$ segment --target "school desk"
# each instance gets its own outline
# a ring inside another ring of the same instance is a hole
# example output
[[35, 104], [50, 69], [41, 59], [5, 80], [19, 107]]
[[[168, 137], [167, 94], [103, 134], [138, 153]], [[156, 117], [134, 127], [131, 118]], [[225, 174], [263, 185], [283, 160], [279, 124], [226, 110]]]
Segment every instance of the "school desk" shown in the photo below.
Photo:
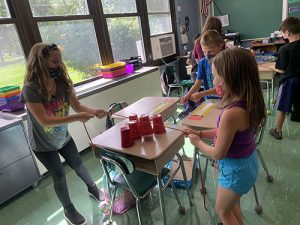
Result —
[[129, 117], [129, 115], [134, 113], [138, 115], [139, 116], [143, 114], [148, 114], [151, 116], [155, 114], [161, 114], [163, 119], [164, 120], [165, 120], [175, 112], [177, 108], [177, 107], [178, 102], [179, 104], [180, 98], [176, 97], [144, 97], [125, 108], [119, 111], [112, 115], [115, 118], [119, 118], [121, 119], [125, 117]]
[[[210, 101], [206, 101], [196, 108], [194, 111], [181, 121], [181, 125], [184, 126], [190, 127], [191, 129], [198, 130], [203, 130], [214, 129], [216, 126], [216, 119], [220, 112], [220, 110], [218, 107], [218, 102], [221, 100], [208, 100]], [[200, 154], [199, 150], [195, 147], [194, 154], [191, 171], [192, 171], [192, 182], [191, 191], [193, 196], [194, 190], [194, 186], [196, 174], [197, 164], [197, 160], [200, 160]], [[211, 144], [213, 143], [212, 140], [205, 140], [206, 143]], [[201, 181], [203, 185], [205, 182], [205, 176]], [[191, 165], [185, 165], [185, 167], [191, 167]], [[206, 175], [206, 170], [202, 174]], [[205, 188], [204, 190], [202, 189], [205, 193]], [[200, 162], [199, 167], [201, 170], [200, 166]], [[206, 165], [205, 168], [207, 168]], [[189, 162], [184, 162], [187, 163]]]
[[[267, 114], [271, 114], [272, 113], [271, 106], [271, 102], [275, 101], [274, 100], [274, 83], [275, 69], [274, 71], [275, 66], [275, 62], [271, 62], [267, 63], [264, 63], [258, 64], [259, 74], [260, 81], [261, 83], [265, 83], [267, 86]], [[269, 85], [271, 85], [272, 100], [270, 97], [270, 89]]]
[[[157, 176], [157, 181], [159, 188], [159, 198], [163, 220], [163, 224], [166, 225], [165, 205], [163, 199], [162, 192], [165, 188], [161, 180], [161, 172], [164, 167], [168, 161], [172, 160], [175, 155], [180, 159], [180, 166], [182, 173], [184, 177], [185, 183], [186, 188], [189, 199], [190, 206], [192, 206], [192, 200], [191, 202], [190, 192], [187, 186], [185, 169], [183, 164], [182, 159], [178, 152], [182, 148], [184, 144], [184, 136], [182, 132], [177, 130], [166, 128], [166, 133], [158, 135], [153, 135], [153, 140], [149, 141], [144, 141], [143, 139], [137, 140], [133, 146], [129, 148], [121, 148], [121, 139], [120, 128], [126, 124], [127, 120], [126, 119], [92, 139], [93, 144], [97, 147], [103, 148], [109, 151], [120, 153], [125, 155], [134, 162], [136, 169]], [[174, 175], [170, 175], [171, 179], [172, 179]]]

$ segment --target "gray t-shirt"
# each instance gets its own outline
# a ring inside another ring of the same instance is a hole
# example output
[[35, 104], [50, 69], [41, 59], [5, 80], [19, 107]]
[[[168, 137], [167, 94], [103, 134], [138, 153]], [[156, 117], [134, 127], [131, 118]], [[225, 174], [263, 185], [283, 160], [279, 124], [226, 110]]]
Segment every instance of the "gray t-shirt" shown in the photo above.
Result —
[[[67, 124], [55, 127], [42, 127], [32, 114], [28, 108], [27, 111], [27, 125], [28, 131], [29, 143], [33, 151], [43, 152], [57, 150], [63, 147], [69, 141], [71, 137], [69, 133]], [[46, 95], [42, 93], [40, 93], [37, 84], [30, 82], [25, 84], [22, 90], [21, 97], [21, 101], [26, 104], [26, 102], [35, 103], [42, 103], [48, 115], [58, 117], [65, 116], [69, 115], [69, 98], [66, 92], [62, 96], [64, 97], [57, 97], [53, 96], [49, 102]]]

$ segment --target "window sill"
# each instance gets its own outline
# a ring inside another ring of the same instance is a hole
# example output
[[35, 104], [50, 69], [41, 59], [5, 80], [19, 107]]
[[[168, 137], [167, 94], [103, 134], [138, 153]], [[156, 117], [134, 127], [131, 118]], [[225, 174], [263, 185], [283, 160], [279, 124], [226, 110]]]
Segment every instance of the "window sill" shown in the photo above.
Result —
[[[92, 95], [96, 93], [98, 93], [116, 86], [127, 82], [131, 80], [136, 79], [142, 76], [146, 75], [155, 71], [158, 70], [158, 67], [144, 67], [138, 70], [136, 70], [133, 74], [125, 75], [127, 76], [122, 76], [112, 79], [106, 79], [104, 78], [95, 80], [75, 87], [76, 92], [78, 99], [82, 99]], [[3, 113], [16, 116], [17, 117], [21, 118], [24, 120], [26, 120], [27, 113], [26, 109], [15, 112], [3, 112]]]

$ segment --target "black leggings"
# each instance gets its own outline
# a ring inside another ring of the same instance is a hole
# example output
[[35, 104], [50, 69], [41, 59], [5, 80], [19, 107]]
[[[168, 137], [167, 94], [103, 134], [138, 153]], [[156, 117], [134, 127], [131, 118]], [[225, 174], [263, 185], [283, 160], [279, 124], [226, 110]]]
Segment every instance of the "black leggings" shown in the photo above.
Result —
[[38, 152], [34, 151], [34, 153], [41, 163], [46, 167], [53, 179], [54, 184], [54, 188], [57, 195], [63, 206], [65, 207], [70, 206], [71, 202], [67, 186], [65, 172], [64, 168], [59, 157], [59, 154], [64, 158], [66, 162], [77, 174], [85, 183], [89, 187], [95, 184], [91, 177], [88, 171], [82, 162], [81, 158], [79, 154], [76, 146], [72, 137], [71, 140], [62, 148], [56, 151], [42, 152]]

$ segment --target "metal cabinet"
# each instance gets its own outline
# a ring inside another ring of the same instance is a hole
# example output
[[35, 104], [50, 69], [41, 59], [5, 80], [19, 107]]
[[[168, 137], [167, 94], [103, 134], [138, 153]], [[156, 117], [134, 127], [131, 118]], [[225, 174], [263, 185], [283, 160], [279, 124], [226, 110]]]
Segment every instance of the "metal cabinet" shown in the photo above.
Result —
[[21, 191], [36, 183], [40, 178], [40, 174], [28, 143], [22, 120], [16, 117], [8, 115], [1, 113], [0, 116], [0, 204], [9, 199]]

